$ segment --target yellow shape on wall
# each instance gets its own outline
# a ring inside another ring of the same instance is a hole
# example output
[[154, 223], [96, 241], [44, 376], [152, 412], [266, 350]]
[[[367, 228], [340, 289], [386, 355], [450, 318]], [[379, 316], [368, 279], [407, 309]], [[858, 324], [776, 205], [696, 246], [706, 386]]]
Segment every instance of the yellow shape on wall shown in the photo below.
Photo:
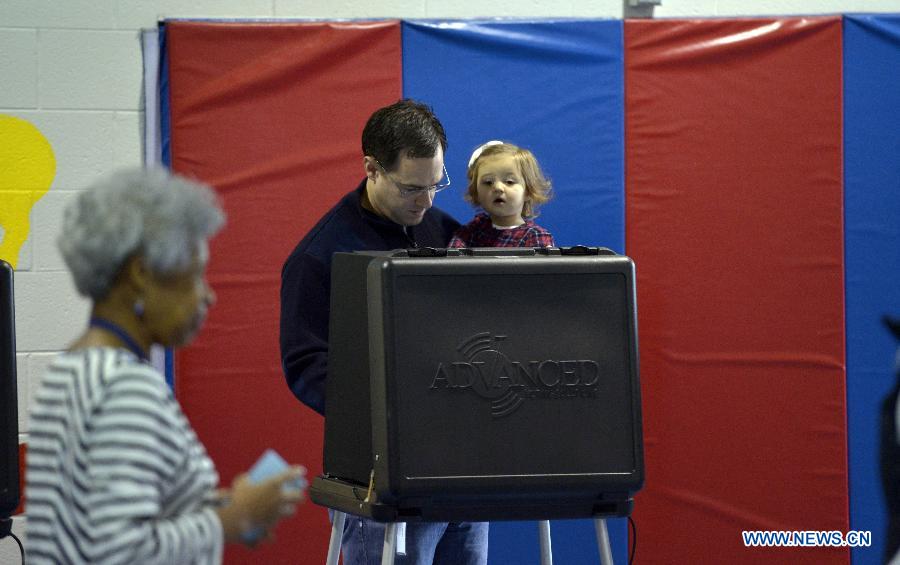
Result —
[[15, 268], [21, 246], [28, 237], [30, 225], [30, 213], [33, 206], [49, 189], [55, 175], [56, 164], [51, 145], [36, 127], [24, 120], [11, 116], [0, 114], [0, 229], [2, 233], [0, 241], [0, 258], [6, 261]]

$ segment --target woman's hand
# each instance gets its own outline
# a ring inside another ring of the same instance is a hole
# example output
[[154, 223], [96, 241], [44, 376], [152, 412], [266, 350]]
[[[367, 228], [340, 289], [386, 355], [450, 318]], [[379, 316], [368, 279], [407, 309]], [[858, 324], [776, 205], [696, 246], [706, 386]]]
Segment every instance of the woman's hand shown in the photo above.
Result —
[[[295, 466], [269, 479], [256, 484], [250, 482], [246, 473], [239, 476], [232, 482], [230, 501], [218, 510], [226, 541], [233, 542], [243, 542], [253, 546], [257, 538], [267, 537], [272, 527], [282, 518], [293, 514], [297, 504], [304, 500], [305, 472], [303, 467]], [[253, 535], [246, 537], [249, 532], [256, 532], [261, 527], [263, 531], [263, 536]]]

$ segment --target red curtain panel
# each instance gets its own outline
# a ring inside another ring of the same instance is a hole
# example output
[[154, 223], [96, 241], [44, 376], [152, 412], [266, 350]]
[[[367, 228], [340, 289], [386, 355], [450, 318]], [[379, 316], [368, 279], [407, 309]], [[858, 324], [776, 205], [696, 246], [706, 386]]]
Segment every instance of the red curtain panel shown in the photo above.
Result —
[[847, 530], [849, 526], [846, 429], [842, 221], [841, 18], [811, 18], [627, 21], [625, 27], [626, 63], [626, 249], [637, 265], [646, 474], [646, 488], [637, 496], [635, 516], [640, 563], [848, 563], [847, 548], [745, 548], [741, 530]]
[[[216, 463], [226, 485], [238, 473], [247, 470], [266, 447], [274, 447], [290, 461], [307, 465], [311, 477], [321, 472], [323, 419], [294, 398], [283, 379], [278, 344], [280, 269], [291, 250], [322, 214], [364, 177], [358, 137], [370, 112], [401, 97], [401, 46], [399, 21], [336, 23], [224, 23], [172, 21], [165, 25], [171, 99], [172, 169], [214, 185], [228, 214], [225, 230], [212, 241], [209, 280], [219, 299], [197, 341], [175, 355], [176, 393], [189, 418]], [[228, 563], [324, 563], [329, 531], [325, 510], [310, 503], [300, 507], [299, 516], [280, 525], [275, 542], [251, 553], [230, 547], [225, 558]]]

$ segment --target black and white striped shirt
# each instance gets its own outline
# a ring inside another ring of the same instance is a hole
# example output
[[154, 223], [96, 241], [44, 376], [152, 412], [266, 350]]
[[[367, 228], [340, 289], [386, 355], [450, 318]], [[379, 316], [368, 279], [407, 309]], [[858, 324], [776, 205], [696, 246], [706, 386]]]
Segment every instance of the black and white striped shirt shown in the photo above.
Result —
[[161, 374], [126, 350], [95, 347], [62, 354], [50, 367], [36, 394], [29, 430], [26, 482], [27, 563], [199, 563], [221, 563], [224, 533], [213, 506], [219, 475]]

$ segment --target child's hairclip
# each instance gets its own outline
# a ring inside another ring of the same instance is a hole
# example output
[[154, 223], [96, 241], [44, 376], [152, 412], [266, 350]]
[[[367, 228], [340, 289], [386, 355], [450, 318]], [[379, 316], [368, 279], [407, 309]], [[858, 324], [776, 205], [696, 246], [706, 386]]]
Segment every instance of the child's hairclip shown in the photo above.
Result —
[[491, 140], [481, 145], [473, 151], [473, 152], [468, 163], [468, 167], [471, 167], [481, 154], [484, 150], [486, 148], [493, 145], [499, 145], [504, 143], [498, 140]]

